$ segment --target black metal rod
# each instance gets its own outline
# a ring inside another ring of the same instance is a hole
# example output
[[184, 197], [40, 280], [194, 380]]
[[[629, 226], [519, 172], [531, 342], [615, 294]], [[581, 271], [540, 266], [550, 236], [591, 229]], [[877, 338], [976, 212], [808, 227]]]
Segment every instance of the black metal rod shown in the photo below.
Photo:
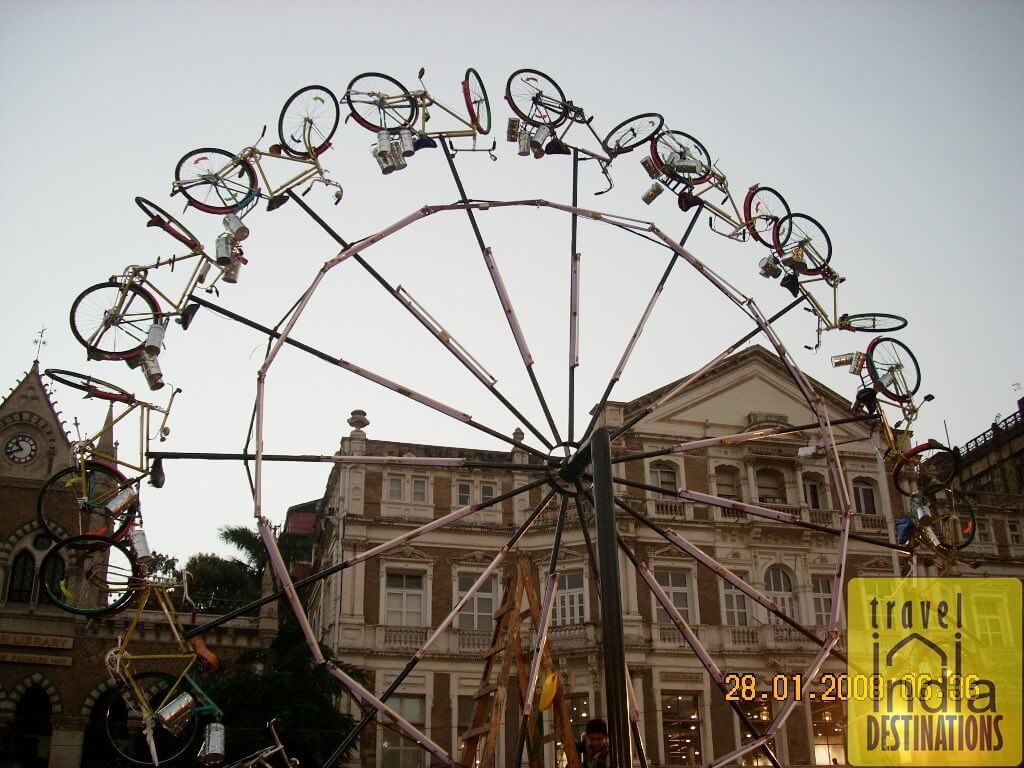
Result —
[[[151, 459], [184, 460], [203, 460], [224, 461], [228, 460], [247, 461], [254, 460], [257, 455], [250, 453], [171, 452], [159, 451], [147, 451], [146, 456]], [[438, 468], [490, 469], [515, 471], [525, 473], [547, 473], [554, 462], [550, 460], [547, 465], [506, 462], [465, 461], [457, 465], [446, 465]], [[350, 457], [324, 455], [276, 454], [262, 454], [262, 460], [267, 461], [320, 463], [348, 463], [359, 464], [359, 461], [349, 461]], [[364, 466], [388, 466], [387, 462], [374, 463], [366, 462]], [[421, 466], [410, 463], [405, 466]]]
[[[555, 445], [562, 442], [557, 428], [532, 366], [526, 364], [527, 372], [555, 440]], [[452, 155], [446, 142], [441, 142], [444, 154], [457, 187], [462, 203], [468, 203], [469, 199], [466, 192]], [[484, 241], [472, 208], [467, 206], [465, 209], [468, 216], [481, 253], [486, 258], [487, 247]], [[545, 444], [550, 445], [545, 440]]]
[[[285, 590], [282, 589], [251, 602], [204, 624], [185, 631], [185, 637], [190, 638], [204, 633], [222, 625], [229, 621], [254, 609], [267, 604], [285, 595]], [[547, 483], [546, 478], [533, 481], [492, 498], [477, 505], [478, 510], [490, 507]], [[297, 589], [308, 585], [351, 567], [353, 563], [348, 560], [317, 572], [292, 582], [292, 586]], [[550, 498], [552, 492], [545, 498]]]
[[[575, 416], [574, 412], [575, 404], [575, 379], [576, 357], [578, 353], [578, 335], [579, 320], [578, 287], [576, 257], [577, 249], [578, 216], [575, 210], [578, 206], [579, 150], [573, 146], [572, 155], [573, 160], [572, 169], [572, 205], [574, 210], [571, 216], [570, 269], [570, 279], [573, 284], [570, 289], [570, 356], [568, 376], [568, 414], [567, 437], [568, 442], [572, 443], [574, 439]], [[576, 349], [572, 349], [574, 335], [577, 343]], [[575, 294], [576, 302], [572, 301]]]
[[597, 536], [597, 548], [602, 580], [600, 599], [605, 682], [605, 698], [610, 740], [610, 768], [630, 768], [629, 729], [626, 701], [625, 660], [622, 612], [618, 562], [617, 530], [615, 516], [610, 440], [607, 428], [595, 429], [591, 442]]
[[[279, 338], [281, 333], [253, 321], [195, 295], [191, 294], [190, 299], [203, 306], [211, 309], [235, 321], [259, 331], [273, 338]], [[548, 457], [546, 453], [511, 438], [498, 431], [477, 422], [470, 418], [457, 420], [500, 440], [523, 450], [546, 461]], [[301, 350], [330, 364], [360, 375], [358, 372], [352, 370], [353, 366], [341, 358], [335, 357], [290, 337], [283, 339], [288, 344]], [[362, 377], [379, 384], [381, 383], [362, 374]], [[404, 396], [411, 397], [410, 395], [398, 392]]]
[[[586, 441], [592, 432], [602, 411], [606, 405], [612, 391], [619, 379], [617, 368], [605, 389], [600, 401], [592, 412], [590, 421], [580, 441]], [[672, 271], [676, 264], [680, 260], [678, 254], [673, 251], [667, 266], [655, 289], [655, 297], [663, 290]], [[699, 214], [703, 207], [703, 203], [700, 204], [691, 219], [680, 241], [680, 245], [685, 245], [697, 221]], [[629, 342], [634, 344], [634, 338]]]
[[316, 213], [300, 196], [295, 194], [294, 189], [290, 189], [288, 192], [289, 197], [302, 207], [307, 214], [315, 221], [340, 245], [344, 248], [348, 248], [350, 244], [345, 240]]
[[[651, 413], [655, 410], [651, 407], [647, 407], [636, 414], [615, 431], [612, 435], [612, 439], [620, 435]], [[759, 326], [754, 329], [726, 348], [726, 353], [730, 354], [738, 349], [742, 345], [763, 331]], [[805, 296], [802, 295], [766, 320], [769, 325], [790, 311], [805, 300]]]

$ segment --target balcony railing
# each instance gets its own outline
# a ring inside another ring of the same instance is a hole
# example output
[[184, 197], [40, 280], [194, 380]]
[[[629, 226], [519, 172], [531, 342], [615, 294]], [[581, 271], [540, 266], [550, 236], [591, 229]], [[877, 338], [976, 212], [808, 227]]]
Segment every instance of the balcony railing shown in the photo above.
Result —
[[456, 638], [456, 644], [457, 650], [461, 653], [482, 653], [489, 649], [493, 635], [493, 631], [485, 630], [472, 630], [458, 629], [454, 631]]
[[427, 641], [427, 628], [384, 626], [383, 631], [383, 645], [385, 649], [417, 650]]

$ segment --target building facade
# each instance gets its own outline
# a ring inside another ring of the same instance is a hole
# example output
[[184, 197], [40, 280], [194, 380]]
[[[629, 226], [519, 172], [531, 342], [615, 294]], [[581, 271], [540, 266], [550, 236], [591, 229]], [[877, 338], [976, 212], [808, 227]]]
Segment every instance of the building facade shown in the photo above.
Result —
[[[309, 613], [320, 636], [341, 658], [367, 670], [375, 691], [386, 688], [543, 497], [538, 487], [323, 580], [309, 598]], [[699, 765], [730, 752], [751, 738], [633, 566], [619, 554], [626, 658], [649, 762], [654, 765]], [[749, 516], [740, 511], [616, 485], [616, 494], [660, 526], [672, 529], [775, 601], [799, 624], [821, 636], [831, 608], [831, 595], [840, 560], [836, 535]], [[328, 482], [318, 520], [313, 570], [334, 565], [463, 506], [510, 492], [532, 478], [525, 473], [343, 464], [336, 466]], [[799, 674], [818, 651], [814, 644], [714, 573], [629, 516], [618, 515], [619, 530], [725, 672], [753, 673], [764, 683], [778, 673]], [[832, 528], [839, 524], [838, 497], [813, 431], [614, 465], [617, 477], [669, 489], [679, 488], [798, 514], [801, 520]], [[613, 451], [646, 452], [690, 440], [739, 433], [760, 425], [808, 425], [815, 417], [777, 356], [755, 346], [722, 362], [616, 438]], [[454, 755], [471, 723], [472, 707], [501, 595], [501, 576], [496, 576], [471, 601], [389, 700], [396, 709]], [[599, 601], [582, 527], [570, 508], [557, 567], [560, 576], [550, 637], [575, 727], [606, 712]], [[904, 499], [894, 490], [869, 426], [855, 421], [833, 427], [854, 509], [851, 532], [891, 542], [894, 517], [905, 514]], [[796, 766], [845, 764], [843, 703], [805, 703], [791, 715], [774, 747], [783, 764]], [[524, 451], [499, 452], [369, 439], [365, 414], [356, 411], [340, 455], [462, 457], [485, 463], [528, 462]], [[382, 726], [366, 730], [355, 765], [426, 766], [424, 753]], [[513, 556], [529, 560], [537, 589], [542, 595], [558, 509], [552, 502], [518, 542]], [[900, 566], [892, 550], [851, 539], [846, 559], [849, 575], [894, 576]], [[619, 426], [669, 388], [626, 402], [610, 402], [601, 417], [607, 426]], [[510, 697], [503, 714], [500, 765], [516, 746], [519, 716]], [[851, 415], [850, 403], [822, 386], [816, 389], [832, 421]], [[748, 705], [751, 720], [771, 721], [770, 703]], [[545, 764], [556, 765], [559, 747], [551, 743]], [[846, 666], [830, 657], [825, 669], [842, 673]], [[750, 753], [747, 765], [766, 761]]]
[[[4, 449], [0, 459], [0, 765], [4, 768], [73, 768], [116, 764], [104, 726], [107, 702], [115, 690], [104, 663], [107, 652], [116, 645], [127, 624], [130, 610], [108, 616], [90, 617], [72, 615], [50, 604], [40, 585], [40, 564], [56, 542], [37, 523], [36, 504], [40, 489], [51, 475], [73, 463], [70, 441], [35, 363], [0, 406], [0, 444]], [[267, 644], [277, 627], [273, 607], [260, 616], [238, 618], [207, 634], [204, 640], [225, 661], [243, 651]], [[145, 611], [136, 633], [138, 653], [157, 653], [173, 642], [167, 622], [159, 611]]]

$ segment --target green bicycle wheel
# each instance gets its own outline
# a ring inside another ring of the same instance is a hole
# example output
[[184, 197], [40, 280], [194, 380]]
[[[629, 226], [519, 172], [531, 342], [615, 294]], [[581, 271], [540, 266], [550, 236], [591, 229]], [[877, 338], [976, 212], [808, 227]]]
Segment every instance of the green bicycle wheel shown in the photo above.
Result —
[[49, 551], [42, 562], [40, 569], [42, 587], [52, 603], [63, 610], [77, 615], [97, 616], [115, 613], [124, 607], [132, 598], [141, 580], [141, 569], [131, 552], [123, 545], [107, 538], [86, 535], [73, 537], [61, 542]]

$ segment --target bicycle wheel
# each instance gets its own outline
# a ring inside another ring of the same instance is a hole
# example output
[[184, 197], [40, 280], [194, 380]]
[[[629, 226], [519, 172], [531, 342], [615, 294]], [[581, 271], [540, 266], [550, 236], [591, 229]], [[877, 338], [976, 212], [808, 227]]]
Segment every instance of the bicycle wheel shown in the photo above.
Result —
[[485, 135], [489, 133], [491, 128], [491, 112], [488, 97], [481, 78], [475, 69], [469, 67], [466, 71], [462, 84], [463, 94], [470, 121], [479, 134]]
[[136, 516], [139, 508], [137, 491], [125, 476], [116, 470], [97, 461], [86, 461], [82, 467], [75, 466], [64, 469], [49, 478], [37, 495], [37, 518], [41, 526], [57, 541], [73, 536], [87, 534], [115, 539]]
[[959, 550], [965, 548], [972, 542], [975, 535], [976, 525], [974, 506], [965, 495], [954, 491], [950, 491], [946, 500], [937, 503], [938, 508], [934, 517], [933, 527], [940, 542], [943, 546], [953, 550]]
[[920, 370], [915, 357], [908, 347], [897, 339], [881, 336], [872, 340], [866, 351], [868, 373], [877, 390], [899, 403], [909, 401], [918, 390], [920, 385]]
[[180, 191], [193, 207], [201, 211], [214, 214], [226, 214], [236, 212], [250, 203], [258, 192], [258, 181], [251, 165], [224, 150], [215, 148], [199, 148], [188, 153], [180, 159], [175, 169], [175, 191]]
[[139, 285], [113, 280], [89, 287], [77, 296], [71, 307], [69, 316], [72, 334], [87, 350], [90, 359], [123, 360], [137, 356], [141, 351], [150, 328], [161, 316], [157, 300]]
[[705, 182], [710, 176], [711, 160], [708, 151], [696, 138], [679, 131], [664, 131], [651, 139], [650, 151], [652, 160], [659, 171], [669, 177], [692, 186]]
[[175, 676], [164, 672], [149, 671], [132, 675], [135, 684], [145, 697], [145, 701], [140, 701], [134, 689], [128, 683], [121, 683], [108, 701], [105, 722], [107, 736], [115, 751], [124, 759], [136, 764], [153, 765], [156, 760], [162, 765], [181, 756], [192, 744], [199, 730], [199, 717], [185, 714], [187, 721], [178, 733], [173, 733], [160, 723], [157, 712], [182, 692]]
[[773, 247], [772, 234], [776, 224], [780, 219], [789, 215], [791, 210], [782, 195], [772, 188], [755, 185], [749, 188], [744, 201], [743, 210], [744, 219], [747, 223], [747, 229], [751, 237], [756, 241], [770, 248]]
[[318, 85], [309, 85], [291, 95], [285, 103], [280, 114], [278, 128], [281, 145], [285, 152], [296, 157], [307, 157], [320, 154], [326, 150], [340, 122], [340, 112], [338, 100], [329, 89]]
[[404, 86], [394, 78], [381, 73], [369, 72], [355, 76], [346, 89], [345, 99], [354, 120], [363, 127], [374, 132], [383, 130], [394, 131], [413, 125], [418, 113], [418, 104]]
[[132, 598], [141, 581], [139, 565], [129, 550], [122, 544], [101, 536], [83, 535], [69, 538], [59, 543], [46, 554], [40, 567], [41, 585], [52, 602], [61, 609], [77, 615], [96, 616], [114, 613], [123, 608]]
[[131, 403], [135, 402], [134, 395], [120, 387], [84, 374], [66, 370], [56, 369], [46, 369], [43, 374], [56, 382], [86, 392], [88, 397], [95, 397], [106, 400], [120, 402]]
[[932, 494], [946, 487], [956, 473], [959, 463], [959, 457], [956, 452], [934, 441], [930, 441], [914, 447], [905, 452], [893, 468], [893, 479], [898, 491], [908, 496]]
[[837, 324], [840, 329], [851, 331], [876, 332], [890, 332], [899, 330], [907, 326], [908, 322], [904, 317], [885, 313], [860, 313], [858, 314], [845, 314], [840, 316]]
[[526, 123], [535, 126], [545, 125], [553, 128], [559, 126], [566, 120], [568, 113], [565, 96], [562, 90], [550, 77], [539, 71], [528, 69], [521, 69], [514, 72], [508, 79], [505, 90], [505, 98], [513, 112]]
[[649, 140], [660, 132], [664, 124], [664, 118], [658, 113], [643, 113], [627, 119], [613, 128], [601, 143], [611, 158], [629, 152]]
[[158, 227], [196, 253], [202, 251], [202, 246], [199, 240], [181, 223], [168, 213], [154, 203], [138, 195], [134, 201], [148, 218], [147, 227]]
[[811, 275], [818, 275], [831, 259], [832, 249], [830, 238], [819, 222], [802, 213], [791, 213], [778, 220], [772, 232], [773, 245], [778, 255], [784, 264], [800, 274]]

